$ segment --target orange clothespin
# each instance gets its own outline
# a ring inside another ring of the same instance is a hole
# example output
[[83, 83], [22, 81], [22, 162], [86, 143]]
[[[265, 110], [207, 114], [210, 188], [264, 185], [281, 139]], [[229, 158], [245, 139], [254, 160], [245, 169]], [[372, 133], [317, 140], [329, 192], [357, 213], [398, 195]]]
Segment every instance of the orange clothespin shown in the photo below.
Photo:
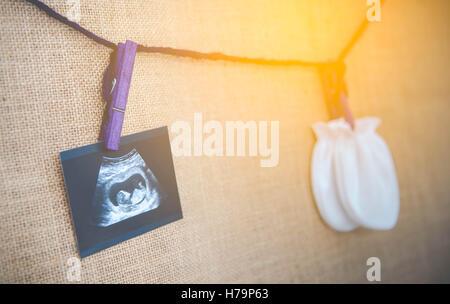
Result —
[[319, 72], [321, 77], [324, 94], [328, 109], [331, 119], [335, 119], [343, 116], [353, 129], [354, 127], [354, 121], [348, 102], [348, 90], [344, 78], [346, 66], [342, 61], [326, 64], [319, 68]]

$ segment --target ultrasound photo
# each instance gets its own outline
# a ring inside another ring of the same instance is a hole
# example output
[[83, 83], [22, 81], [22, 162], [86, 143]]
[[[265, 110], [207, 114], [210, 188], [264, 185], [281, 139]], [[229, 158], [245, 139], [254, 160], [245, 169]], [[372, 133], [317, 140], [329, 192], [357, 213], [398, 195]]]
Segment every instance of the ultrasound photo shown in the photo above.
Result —
[[118, 151], [110, 151], [105, 149], [102, 142], [66, 151], [60, 153], [61, 162], [75, 230], [79, 249], [80, 257], [84, 257], [128, 239], [182, 218], [182, 214], [174, 171], [167, 128], [166, 127], [121, 137], [121, 144]]
[[92, 224], [102, 227], [106, 227], [126, 219], [154, 209], [158, 207], [163, 196], [162, 190], [157, 180], [136, 149], [132, 149], [129, 153], [118, 157], [110, 157], [102, 156], [94, 197], [92, 203], [93, 209]]

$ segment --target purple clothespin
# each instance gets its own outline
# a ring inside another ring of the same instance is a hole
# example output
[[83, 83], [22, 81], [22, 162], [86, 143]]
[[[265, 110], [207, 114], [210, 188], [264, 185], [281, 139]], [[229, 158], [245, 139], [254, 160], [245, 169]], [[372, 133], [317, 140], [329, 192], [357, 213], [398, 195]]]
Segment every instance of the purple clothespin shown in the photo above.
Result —
[[112, 54], [110, 64], [105, 72], [103, 84], [103, 95], [106, 102], [102, 128], [100, 136], [100, 140], [104, 140], [106, 148], [110, 150], [118, 150], [120, 142], [120, 138], [124, 119], [126, 106], [132, 75], [137, 47], [137, 43], [127, 40], [125, 44], [119, 43], [116, 51]]

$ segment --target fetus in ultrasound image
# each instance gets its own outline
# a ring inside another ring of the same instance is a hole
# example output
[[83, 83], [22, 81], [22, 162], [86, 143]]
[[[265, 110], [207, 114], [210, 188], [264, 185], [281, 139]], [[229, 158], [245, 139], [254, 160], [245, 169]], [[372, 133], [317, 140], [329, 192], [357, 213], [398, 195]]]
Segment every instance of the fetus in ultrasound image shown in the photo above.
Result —
[[125, 155], [113, 158], [102, 156], [96, 187], [92, 203], [92, 213], [91, 224], [101, 227], [106, 227], [132, 217], [157, 208], [165, 196], [158, 181], [139, 153], [134, 149]]

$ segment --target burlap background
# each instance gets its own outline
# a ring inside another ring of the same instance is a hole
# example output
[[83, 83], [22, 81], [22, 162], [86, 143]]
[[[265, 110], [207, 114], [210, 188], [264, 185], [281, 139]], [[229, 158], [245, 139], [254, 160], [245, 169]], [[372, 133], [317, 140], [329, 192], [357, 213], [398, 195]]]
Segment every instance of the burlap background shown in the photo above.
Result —
[[[393, 231], [378, 232], [361, 229], [350, 233], [337, 233], [328, 228], [319, 217], [310, 189], [309, 167], [314, 138], [309, 125], [327, 117], [318, 75], [314, 69], [272, 67], [192, 60], [159, 55], [137, 55], [123, 133], [129, 134], [183, 120], [193, 122], [193, 112], [202, 112], [205, 120], [280, 120], [280, 162], [276, 168], [259, 168], [259, 158], [236, 158], [178, 157], [174, 159], [184, 219], [140, 236], [84, 259], [82, 263], [82, 282], [366, 282], [367, 257], [376, 256], [382, 260], [382, 282], [450, 282], [450, 239], [449, 140], [450, 2], [446, 0], [388, 0], [382, 11], [382, 22], [372, 24], [348, 57], [348, 81], [351, 105], [356, 116], [375, 115], [383, 119], [379, 132], [389, 144], [397, 165], [401, 196], [401, 211], [398, 224]], [[0, 282], [66, 282], [67, 259], [78, 255], [58, 157], [60, 151], [95, 142], [100, 128], [102, 105], [100, 93], [101, 75], [107, 63], [109, 50], [50, 18], [23, 1], [3, 0], [0, 4], [0, 113], [1, 131], [0, 158]], [[335, 58], [365, 16], [365, 0], [275, 1], [119, 1], [81, 0], [82, 25], [114, 42], [130, 39], [148, 45], [169, 46], [255, 57], [325, 60]], [[64, 14], [70, 9], [66, 1], [47, 0], [48, 4]]]

